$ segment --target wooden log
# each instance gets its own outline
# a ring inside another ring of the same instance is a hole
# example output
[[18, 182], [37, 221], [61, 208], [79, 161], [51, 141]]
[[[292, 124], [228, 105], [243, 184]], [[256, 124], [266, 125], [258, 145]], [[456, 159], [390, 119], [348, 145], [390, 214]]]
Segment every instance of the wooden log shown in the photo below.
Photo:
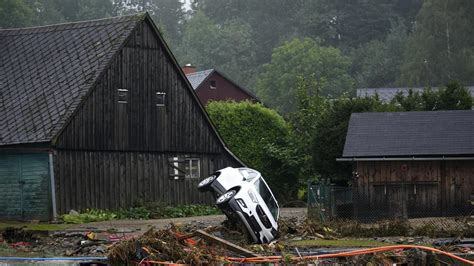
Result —
[[227, 249], [247, 257], [258, 257], [259, 255], [252, 252], [251, 251], [241, 247], [223, 239], [217, 237], [206, 232], [202, 230], [195, 230], [194, 234], [207, 241], [215, 243], [223, 246]]

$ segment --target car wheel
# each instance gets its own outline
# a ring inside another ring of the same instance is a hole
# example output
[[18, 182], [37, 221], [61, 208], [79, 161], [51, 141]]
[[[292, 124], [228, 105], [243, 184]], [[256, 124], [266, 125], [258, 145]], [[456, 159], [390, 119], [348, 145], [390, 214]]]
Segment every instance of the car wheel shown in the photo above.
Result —
[[225, 204], [234, 197], [237, 192], [236, 190], [230, 190], [221, 195], [217, 198], [216, 203], [219, 206], [221, 206]]
[[198, 190], [202, 192], [209, 190], [209, 189], [211, 185], [217, 178], [217, 176], [216, 175], [212, 175], [202, 180], [198, 185]]

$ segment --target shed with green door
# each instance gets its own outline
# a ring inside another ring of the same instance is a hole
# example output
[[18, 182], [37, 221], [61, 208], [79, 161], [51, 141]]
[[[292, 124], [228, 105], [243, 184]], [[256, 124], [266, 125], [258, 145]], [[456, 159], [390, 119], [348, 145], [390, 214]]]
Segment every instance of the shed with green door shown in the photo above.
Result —
[[210, 197], [197, 191], [197, 183], [220, 168], [243, 165], [224, 144], [160, 33], [148, 14], [30, 28], [0, 30], [0, 131], [0, 219], [32, 220], [47, 220], [72, 209], [81, 210], [88, 208], [112, 209], [127, 208], [139, 202], [158, 201], [169, 204], [211, 203]]

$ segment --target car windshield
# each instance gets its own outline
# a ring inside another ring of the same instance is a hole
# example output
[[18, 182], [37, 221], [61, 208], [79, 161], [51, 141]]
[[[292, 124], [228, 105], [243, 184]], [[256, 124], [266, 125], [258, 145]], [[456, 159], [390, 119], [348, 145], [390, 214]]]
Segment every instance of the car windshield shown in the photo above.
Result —
[[260, 177], [254, 184], [256, 190], [260, 195], [266, 204], [271, 213], [275, 220], [276, 221], [278, 217], [278, 207], [275, 199], [272, 195], [269, 189], [265, 183]]

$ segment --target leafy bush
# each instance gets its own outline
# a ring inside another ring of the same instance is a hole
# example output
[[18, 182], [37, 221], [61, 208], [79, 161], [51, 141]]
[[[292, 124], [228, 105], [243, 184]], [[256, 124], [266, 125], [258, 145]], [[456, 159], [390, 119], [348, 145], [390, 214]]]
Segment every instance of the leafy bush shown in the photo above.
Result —
[[220, 134], [233, 153], [237, 155], [243, 162], [256, 169], [261, 170], [264, 163], [263, 158], [264, 152], [263, 148], [267, 145], [273, 143], [280, 138], [284, 138], [288, 133], [288, 127], [284, 119], [275, 111], [258, 104], [246, 101], [242, 102], [234, 102], [211, 102], [207, 105], [206, 109], [217, 128]]
[[287, 194], [296, 194], [297, 189], [290, 189], [294, 184], [298, 184], [298, 177], [295, 173], [295, 169], [299, 169], [299, 156], [297, 151], [289, 141], [289, 127], [284, 119], [275, 111], [258, 104], [244, 101], [246, 102], [210, 102], [206, 108], [211, 118], [225, 142], [235, 155], [241, 159], [247, 166], [260, 171], [267, 181], [279, 200], [286, 197]]
[[214, 207], [203, 205], [190, 205], [168, 206], [158, 202], [154, 202], [152, 203], [148, 203], [143, 206], [133, 207], [126, 209], [121, 209], [113, 211], [111, 210], [87, 209], [80, 213], [73, 213], [62, 215], [61, 218], [64, 223], [77, 224], [101, 221], [121, 219], [148, 219], [169, 218], [188, 217], [221, 214], [220, 210]]
[[65, 223], [77, 224], [93, 222], [99, 221], [103, 221], [117, 219], [117, 214], [111, 211], [106, 210], [90, 209], [86, 209], [84, 212], [80, 213], [73, 213], [62, 215], [61, 218]]

